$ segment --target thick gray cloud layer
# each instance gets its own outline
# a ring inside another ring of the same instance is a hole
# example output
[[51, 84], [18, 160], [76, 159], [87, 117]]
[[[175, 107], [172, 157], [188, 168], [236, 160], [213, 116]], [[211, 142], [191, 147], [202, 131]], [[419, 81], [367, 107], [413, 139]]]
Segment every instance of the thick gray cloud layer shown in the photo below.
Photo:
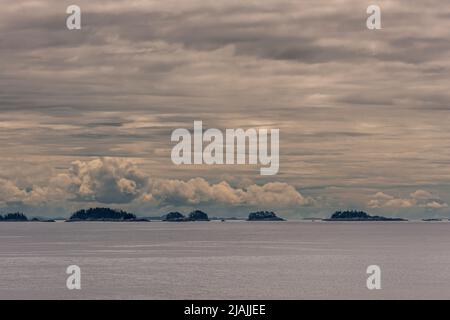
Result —
[[[370, 208], [381, 213], [446, 215], [450, 180], [449, 88], [450, 54], [450, 8], [444, 0], [418, 1], [376, 1], [382, 8], [382, 30], [370, 31], [365, 26], [367, 2], [357, 0], [315, 1], [264, 0], [254, 1], [196, 1], [76, 1], [82, 10], [82, 31], [68, 31], [65, 26], [66, 8], [73, 2], [52, 0], [40, 1], [23, 0], [18, 2], [0, 1], [0, 178], [3, 182], [0, 200], [4, 208], [22, 208], [38, 212], [54, 212], [97, 203], [108, 203], [127, 206], [140, 212], [176, 207], [205, 205], [211, 208], [231, 206], [244, 209], [267, 199], [285, 204], [283, 213], [295, 216], [327, 213], [334, 208]], [[279, 176], [260, 178], [257, 168], [237, 166], [213, 167], [174, 167], [170, 160], [170, 132], [176, 128], [191, 128], [194, 120], [203, 120], [205, 126], [224, 129], [258, 127], [281, 128], [281, 164]], [[110, 157], [114, 167], [122, 161], [123, 168], [116, 172], [96, 170], [90, 167], [106, 161], [100, 157]], [[432, 195], [427, 201], [415, 199], [412, 195], [419, 189]], [[126, 166], [134, 162], [141, 177]], [[64, 175], [70, 181], [68, 190], [61, 180]]]

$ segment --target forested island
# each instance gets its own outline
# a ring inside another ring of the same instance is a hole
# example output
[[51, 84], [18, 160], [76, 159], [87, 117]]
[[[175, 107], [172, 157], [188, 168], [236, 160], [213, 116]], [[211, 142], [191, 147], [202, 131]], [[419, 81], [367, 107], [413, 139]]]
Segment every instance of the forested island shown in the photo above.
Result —
[[134, 214], [126, 212], [127, 211], [113, 209], [109, 208], [91, 208], [87, 209], [83, 209], [76, 212], [72, 214], [70, 218], [66, 222], [89, 221], [121, 221], [128, 222], [139, 221], [143, 221], [147, 222], [150, 220], [137, 218]]
[[[209, 218], [208, 214], [200, 210], [195, 210], [186, 215], [179, 212], [171, 212], [161, 217], [145, 218], [139, 218], [134, 214], [120, 209], [104, 208], [98, 207], [96, 208], [82, 209], [75, 212], [69, 218], [64, 221], [69, 222], [97, 221], [126, 222], [147, 222], [151, 221], [150, 219], [166, 221], [167, 222], [190, 222], [201, 221], [220, 220], [224, 222], [228, 220], [241, 220], [245, 219], [233, 217], [229, 218]], [[406, 219], [385, 217], [376, 215], [372, 216], [363, 211], [350, 210], [344, 211], [337, 211], [330, 216], [332, 217], [326, 219], [314, 218], [311, 220], [334, 221], [407, 221]], [[35, 217], [28, 219], [26, 215], [20, 212], [8, 213], [0, 216], [0, 222], [55, 222], [55, 220], [44, 218]], [[287, 221], [277, 215], [273, 211], [257, 211], [249, 214], [246, 221]], [[442, 219], [422, 219], [422, 221], [442, 221]]]
[[363, 211], [355, 211], [351, 210], [353, 211], [337, 211], [328, 219], [323, 219], [323, 221], [407, 221], [407, 220], [399, 218], [389, 218], [381, 216], [372, 216]]
[[164, 221], [173, 222], [178, 222], [199, 221], [210, 221], [210, 220], [208, 216], [205, 212], [199, 210], [195, 210], [190, 213], [187, 217], [182, 214], [178, 212], [171, 212], [164, 216], [162, 220]]
[[274, 212], [268, 211], [259, 211], [257, 212], [253, 212], [249, 214], [247, 221], [285, 221], [285, 220], [277, 216]]
[[27, 217], [22, 213], [16, 212], [18, 213], [8, 213], [4, 215], [0, 215], [0, 221], [4, 221], [19, 222], [24, 222], [29, 221]]
[[14, 213], [8, 213], [4, 215], [0, 215], [0, 222], [56, 222], [52, 219], [44, 219], [35, 217], [30, 220], [25, 214], [18, 212]]
[[162, 217], [163, 222], [164, 221], [173, 222], [181, 222], [186, 221], [186, 217], [182, 214], [178, 212], [171, 212], [166, 215]]

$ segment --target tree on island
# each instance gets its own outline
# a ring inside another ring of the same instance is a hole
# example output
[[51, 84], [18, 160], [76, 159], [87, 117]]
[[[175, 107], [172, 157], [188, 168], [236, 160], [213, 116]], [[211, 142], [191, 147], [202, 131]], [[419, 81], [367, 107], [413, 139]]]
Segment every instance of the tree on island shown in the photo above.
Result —
[[186, 217], [182, 214], [178, 212], [169, 212], [163, 219], [163, 221], [177, 222], [180, 221], [186, 221]]
[[326, 221], [406, 221], [406, 220], [399, 218], [389, 218], [381, 216], [372, 216], [363, 211], [349, 210], [345, 211], [337, 211], [333, 214], [332, 215], [330, 219], [323, 219]]
[[365, 212], [363, 211], [350, 210], [346, 210], [348, 211], [336, 211], [331, 217], [331, 219], [367, 219], [371, 217]]
[[84, 221], [88, 220], [92, 221], [99, 220], [99, 221], [106, 220], [130, 221], [136, 220], [136, 216], [133, 214], [122, 210], [118, 210], [109, 208], [90, 208], [86, 210], [83, 209], [73, 213], [69, 219], [69, 221]]
[[196, 211], [192, 211], [189, 215], [188, 220], [193, 221], [209, 221], [209, 219], [208, 215], [204, 212], [199, 210], [194, 210]]
[[250, 213], [247, 221], [283, 221], [285, 220], [277, 216], [274, 212], [264, 211], [257, 211], [259, 212], [254, 212]]
[[187, 217], [182, 214], [178, 212], [171, 212], [166, 215], [163, 217], [163, 221], [177, 222], [192, 221], [209, 221], [209, 219], [208, 215], [204, 212], [199, 210], [195, 210], [190, 213]]
[[22, 213], [17, 212], [15, 213], [9, 213], [3, 216], [0, 215], [0, 221], [28, 221], [28, 218]]

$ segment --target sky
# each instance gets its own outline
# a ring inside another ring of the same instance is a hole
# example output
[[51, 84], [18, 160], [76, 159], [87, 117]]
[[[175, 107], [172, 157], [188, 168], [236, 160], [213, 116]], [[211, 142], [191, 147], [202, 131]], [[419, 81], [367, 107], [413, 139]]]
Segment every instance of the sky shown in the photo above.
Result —
[[[411, 218], [450, 217], [450, 112], [450, 7], [446, 0], [414, 1], [308, 0], [213, 0], [153, 1], [109, 0], [87, 1], [36, 0], [0, 1], [0, 212], [22, 211], [29, 215], [66, 216], [77, 209], [95, 206], [121, 208], [147, 217], [177, 210], [186, 213], [198, 207], [213, 216], [244, 216], [254, 210], [272, 210], [286, 218], [325, 217], [340, 209], [361, 209], [373, 214]], [[202, 120], [204, 128], [280, 128], [280, 170], [276, 176], [260, 176], [258, 166], [246, 165], [211, 166], [207, 165], [175, 166], [170, 159], [172, 131], [178, 128], [192, 129], [194, 120]], [[66, 7], [76, 3], [82, 10], [81, 30], [66, 30]], [[382, 30], [368, 30], [366, 9], [371, 3], [381, 6]]]

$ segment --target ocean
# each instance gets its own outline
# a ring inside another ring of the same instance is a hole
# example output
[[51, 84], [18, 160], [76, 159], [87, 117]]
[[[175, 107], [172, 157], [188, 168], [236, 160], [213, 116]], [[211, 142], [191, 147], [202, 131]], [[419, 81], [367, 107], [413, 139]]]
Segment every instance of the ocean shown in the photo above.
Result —
[[[0, 299], [450, 299], [450, 222], [278, 222], [212, 221], [177, 223], [162, 222], [118, 223], [111, 222], [51, 223], [24, 223], [0, 222]], [[68, 265], [78, 265], [81, 270], [81, 290], [68, 290], [66, 285]], [[366, 285], [367, 269], [372, 264], [381, 268], [381, 290], [369, 290]]]

